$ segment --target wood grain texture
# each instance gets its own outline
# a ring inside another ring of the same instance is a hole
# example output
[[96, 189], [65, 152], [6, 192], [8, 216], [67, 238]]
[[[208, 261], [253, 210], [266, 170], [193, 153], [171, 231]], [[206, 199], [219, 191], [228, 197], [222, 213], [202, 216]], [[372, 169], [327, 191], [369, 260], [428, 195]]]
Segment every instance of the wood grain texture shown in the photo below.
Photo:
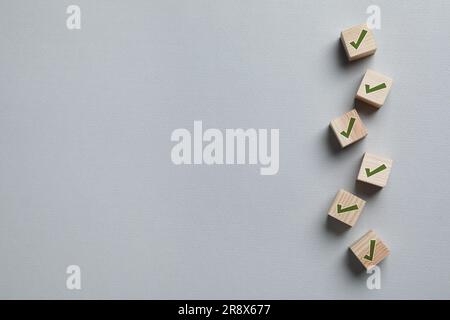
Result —
[[[374, 231], [370, 230], [352, 245], [350, 249], [357, 258], [363, 265], [367, 270], [379, 263], [391, 253], [388, 248], [382, 241]], [[371, 255], [370, 248], [370, 244], [371, 240], [375, 240], [375, 247], [372, 258], [370, 259], [365, 258]]]
[[[351, 193], [342, 189], [338, 191], [338, 192], [329, 210], [328, 215], [347, 225], [351, 227], [355, 225], [365, 205], [366, 201], [356, 196]], [[339, 212], [338, 205], [341, 206], [341, 211], [346, 208], [348, 208], [357, 205], [358, 209], [344, 212]]]
[[[330, 126], [335, 134], [342, 148], [343, 148], [364, 138], [368, 134], [367, 130], [355, 109], [354, 109], [339, 117], [331, 120]], [[343, 131], [348, 133], [349, 124], [352, 118], [355, 118], [354, 123], [351, 131], [348, 137], [342, 134]]]
[[[347, 57], [349, 61], [353, 61], [359, 59], [372, 55], [377, 51], [377, 47], [373, 32], [368, 28], [367, 24], [361, 24], [347, 29], [341, 32], [341, 41], [344, 47]], [[363, 30], [367, 32], [365, 36], [357, 49], [350, 44], [357, 41], [360, 35]]]
[[[381, 74], [375, 71], [368, 69], [365, 74], [359, 87], [355, 98], [377, 108], [379, 108], [384, 104], [387, 97], [393, 84], [393, 80], [389, 77]], [[379, 85], [384, 83], [386, 87], [382, 89], [370, 92], [366, 92], [366, 85], [370, 86], [370, 88], [375, 88]]]
[[[380, 156], [365, 152], [358, 175], [357, 180], [374, 185], [380, 187], [385, 187], [389, 178], [389, 177], [393, 163], [393, 160]], [[385, 166], [385, 169], [372, 175], [368, 175], [366, 169], [369, 169], [372, 173], [381, 166]]]

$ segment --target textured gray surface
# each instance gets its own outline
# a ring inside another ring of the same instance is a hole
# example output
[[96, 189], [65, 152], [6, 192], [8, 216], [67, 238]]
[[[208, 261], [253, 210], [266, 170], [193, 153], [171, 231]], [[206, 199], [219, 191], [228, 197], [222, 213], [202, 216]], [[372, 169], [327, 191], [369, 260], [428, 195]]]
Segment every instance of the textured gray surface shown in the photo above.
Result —
[[[450, 298], [449, 245], [450, 220], [449, 127], [450, 30], [448, 1], [376, 1], [382, 11], [382, 29], [374, 32], [380, 48], [374, 57], [347, 65], [337, 37], [342, 29], [367, 20], [365, 10], [373, 1], [98, 1], [76, 0], [82, 11], [82, 30], [67, 31], [65, 9], [73, 1], [0, 1], [0, 289], [0, 298]], [[174, 166], [170, 159], [170, 132], [179, 127], [191, 128], [194, 120], [203, 120], [204, 127], [225, 128], [280, 128], [280, 174], [262, 177], [255, 166]], [[369, 67], [393, 77], [395, 82], [386, 104], [378, 112], [360, 111], [370, 133], [366, 139], [343, 151], [337, 151], [328, 129], [329, 121], [352, 107], [354, 94], [364, 72]], [[391, 248], [392, 254], [382, 264], [382, 290], [367, 290], [365, 273], [357, 273], [346, 247], [372, 227]], [[360, 193], [369, 202], [355, 227], [344, 233], [326, 221], [326, 212], [338, 188]], [[363, 151], [389, 156], [395, 161], [388, 186], [378, 193], [355, 186], [355, 179]], [[72, 263], [82, 267], [82, 291], [70, 291], [65, 288], [65, 268]]]

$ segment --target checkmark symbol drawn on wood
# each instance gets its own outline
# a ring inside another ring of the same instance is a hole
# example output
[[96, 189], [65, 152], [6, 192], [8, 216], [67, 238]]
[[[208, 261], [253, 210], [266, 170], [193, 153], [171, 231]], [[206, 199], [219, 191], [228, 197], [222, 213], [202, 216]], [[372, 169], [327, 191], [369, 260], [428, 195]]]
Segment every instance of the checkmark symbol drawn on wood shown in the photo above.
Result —
[[356, 119], [352, 117], [349, 122], [348, 126], [347, 131], [343, 131], [339, 133], [348, 139], [350, 135], [354, 125]]
[[374, 257], [376, 241], [377, 240], [373, 239], [369, 241], [371, 242], [370, 243], [369, 254], [365, 255], [364, 258], [365, 259], [369, 261], [372, 261]]
[[371, 86], [367, 84], [365, 84], [365, 90], [367, 94], [370, 93], [386, 88], [386, 84], [384, 83], [382, 83], [378, 85], [373, 87], [369, 87]]
[[337, 213], [343, 213], [355, 210], [359, 209], [358, 208], [358, 207], [355, 203], [355, 205], [344, 208], [342, 208], [342, 205], [338, 204], [337, 205]]
[[365, 168], [365, 170], [367, 177], [371, 177], [371, 176], [376, 174], [388, 168], [383, 164], [381, 165], [375, 169], [373, 170], [368, 169], [370, 168]]
[[350, 46], [351, 45], [356, 49], [358, 49], [363, 40], [367, 33], [367, 32], [368, 31], [363, 29], [360, 34], [355, 44], [355, 41], [350, 42]]

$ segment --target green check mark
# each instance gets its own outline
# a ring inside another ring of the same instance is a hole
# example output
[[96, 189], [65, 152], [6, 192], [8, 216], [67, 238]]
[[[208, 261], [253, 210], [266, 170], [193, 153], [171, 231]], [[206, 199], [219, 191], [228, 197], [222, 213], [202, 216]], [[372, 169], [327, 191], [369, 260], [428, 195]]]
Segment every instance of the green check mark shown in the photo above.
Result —
[[356, 119], [352, 117], [349, 122], [348, 126], [347, 131], [343, 131], [339, 133], [348, 139], [352, 130]]
[[373, 260], [375, 251], [376, 240], [375, 239], [371, 239], [373, 240], [370, 240], [370, 243], [369, 254], [364, 256], [364, 259], [371, 261]]
[[367, 177], [369, 177], [378, 173], [388, 168], [383, 164], [381, 165], [375, 169], [373, 170], [368, 169], [370, 168], [365, 168], [365, 170]]
[[353, 40], [350, 44], [351, 45], [356, 49], [358, 49], [363, 40], [367, 33], [367, 32], [368, 31], [363, 29], [360, 34], [358, 38], [356, 44]]
[[386, 88], [386, 84], [384, 83], [382, 83], [376, 86], [371, 88], [370, 85], [366, 84], [365, 85], [365, 90], [367, 94], [370, 93]]
[[355, 203], [355, 205], [344, 208], [342, 208], [342, 205], [338, 204], [337, 205], [337, 213], [343, 213], [355, 210], [359, 209], [358, 208], [358, 207]]

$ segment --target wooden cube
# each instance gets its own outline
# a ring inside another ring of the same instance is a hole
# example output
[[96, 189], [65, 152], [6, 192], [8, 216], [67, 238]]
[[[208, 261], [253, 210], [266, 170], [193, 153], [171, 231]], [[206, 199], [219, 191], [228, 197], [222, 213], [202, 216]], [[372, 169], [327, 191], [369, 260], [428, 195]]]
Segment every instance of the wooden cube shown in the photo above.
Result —
[[387, 97], [391, 88], [393, 81], [391, 78], [381, 74], [369, 69], [366, 72], [360, 85], [355, 98], [377, 108], [379, 108], [384, 104]]
[[351, 246], [350, 249], [357, 258], [363, 265], [367, 269], [369, 269], [376, 265], [380, 262], [391, 253], [388, 248], [375, 233], [371, 230], [368, 232]]
[[379, 187], [383, 187], [386, 186], [389, 177], [393, 162], [393, 160], [369, 153], [365, 153], [362, 162], [357, 179], [359, 181], [365, 182]]
[[343, 148], [363, 138], [367, 135], [367, 130], [364, 125], [355, 109], [353, 109], [345, 114], [331, 121], [330, 125], [334, 132], [342, 148]]
[[338, 220], [351, 227], [355, 224], [359, 217], [365, 205], [366, 201], [346, 191], [341, 189], [337, 194], [332, 205], [329, 210], [328, 215]]
[[377, 48], [373, 33], [368, 27], [367, 24], [362, 24], [350, 28], [341, 32], [341, 41], [343, 45], [347, 55], [348, 60], [352, 61], [372, 55], [376, 52]]

